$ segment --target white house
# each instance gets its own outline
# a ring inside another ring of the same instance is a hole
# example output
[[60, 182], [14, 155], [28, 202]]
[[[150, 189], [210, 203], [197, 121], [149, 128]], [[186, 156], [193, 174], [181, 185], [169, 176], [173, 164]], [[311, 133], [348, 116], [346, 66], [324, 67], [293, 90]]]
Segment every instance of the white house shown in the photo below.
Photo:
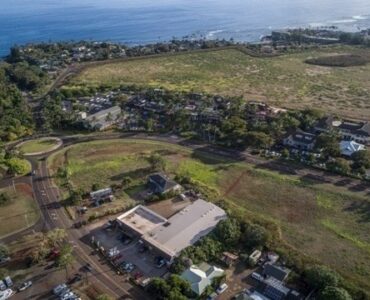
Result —
[[224, 275], [224, 270], [210, 265], [206, 263], [202, 263], [198, 265], [193, 265], [182, 273], [181, 278], [182, 278], [190, 283], [192, 291], [198, 295], [201, 295], [207, 286], [211, 285], [213, 279]]
[[340, 151], [342, 155], [350, 157], [356, 152], [363, 150], [365, 150], [365, 146], [362, 144], [358, 143], [354, 141], [348, 141], [344, 140], [340, 142]]

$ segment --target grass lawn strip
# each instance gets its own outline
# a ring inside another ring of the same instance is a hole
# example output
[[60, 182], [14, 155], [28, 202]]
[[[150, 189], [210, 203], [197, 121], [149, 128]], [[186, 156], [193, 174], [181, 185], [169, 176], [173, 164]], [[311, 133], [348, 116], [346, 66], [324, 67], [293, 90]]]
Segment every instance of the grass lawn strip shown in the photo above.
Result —
[[27, 228], [31, 226], [36, 223], [40, 216], [37, 204], [33, 198], [32, 194], [32, 190], [30, 186], [25, 184], [18, 184], [14, 187], [16, 188], [16, 193], [13, 187], [11, 187], [0, 189], [0, 193], [7, 193], [11, 199], [10, 203], [0, 207], [0, 219], [2, 226], [0, 226], [0, 237], [4, 237], [11, 234]]

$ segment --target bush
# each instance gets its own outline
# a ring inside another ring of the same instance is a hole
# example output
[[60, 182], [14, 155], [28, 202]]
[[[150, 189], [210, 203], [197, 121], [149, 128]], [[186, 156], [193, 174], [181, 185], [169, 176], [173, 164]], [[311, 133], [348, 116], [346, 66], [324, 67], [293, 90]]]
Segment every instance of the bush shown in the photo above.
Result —
[[313, 266], [306, 270], [305, 275], [306, 280], [309, 285], [314, 288], [321, 290], [329, 286], [333, 287], [337, 286], [340, 280], [340, 276], [335, 272], [324, 266], [316, 265], [317, 266]]
[[8, 204], [9, 204], [9, 203], [11, 200], [10, 196], [6, 193], [1, 193], [0, 196], [0, 206], [4, 206]]
[[349, 294], [345, 289], [331, 286], [327, 286], [319, 295], [319, 299], [322, 300], [351, 300], [352, 298]]

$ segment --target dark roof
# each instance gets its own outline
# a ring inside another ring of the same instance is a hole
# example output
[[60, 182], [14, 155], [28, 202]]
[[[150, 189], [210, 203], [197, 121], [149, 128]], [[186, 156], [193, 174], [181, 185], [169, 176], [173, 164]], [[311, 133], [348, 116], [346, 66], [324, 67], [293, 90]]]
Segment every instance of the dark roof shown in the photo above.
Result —
[[291, 135], [292, 139], [296, 142], [305, 144], [309, 144], [314, 143], [316, 139], [316, 136], [317, 135], [306, 132], [303, 131], [298, 129], [297, 131], [292, 134]]
[[163, 174], [159, 173], [157, 173], [149, 176], [149, 180], [153, 182], [163, 190], [161, 191], [166, 191], [171, 189], [177, 185], [177, 183], [169, 178]]
[[344, 121], [339, 125], [339, 129], [351, 131], [354, 135], [355, 134], [370, 136], [370, 123], [368, 122], [360, 122], [348, 121]]
[[242, 293], [240, 294], [235, 297], [235, 300], [253, 300], [253, 298], [252, 298], [248, 295], [246, 293]]
[[321, 118], [315, 125], [315, 127], [323, 129], [329, 130], [333, 127], [332, 125], [334, 120], [335, 120], [333, 116], [328, 116]]
[[267, 263], [264, 268], [263, 273], [263, 275], [267, 276], [272, 277], [280, 281], [284, 281], [290, 272], [290, 270], [286, 268]]
[[288, 294], [290, 290], [290, 289], [286, 287], [279, 281], [273, 278], [270, 278], [264, 281], [266, 285], [263, 294], [272, 300], [280, 300], [285, 298]]

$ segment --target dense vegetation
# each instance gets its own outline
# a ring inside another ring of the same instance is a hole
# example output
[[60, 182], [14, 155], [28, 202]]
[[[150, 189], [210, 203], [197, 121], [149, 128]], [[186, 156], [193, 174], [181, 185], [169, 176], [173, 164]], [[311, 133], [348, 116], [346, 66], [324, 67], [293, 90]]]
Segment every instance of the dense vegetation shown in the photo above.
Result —
[[22, 97], [21, 92], [14, 82], [12, 80], [8, 74], [9, 66], [4, 64], [0, 64], [0, 140], [6, 141], [13, 140], [32, 133], [33, 123], [30, 110], [25, 101]]

